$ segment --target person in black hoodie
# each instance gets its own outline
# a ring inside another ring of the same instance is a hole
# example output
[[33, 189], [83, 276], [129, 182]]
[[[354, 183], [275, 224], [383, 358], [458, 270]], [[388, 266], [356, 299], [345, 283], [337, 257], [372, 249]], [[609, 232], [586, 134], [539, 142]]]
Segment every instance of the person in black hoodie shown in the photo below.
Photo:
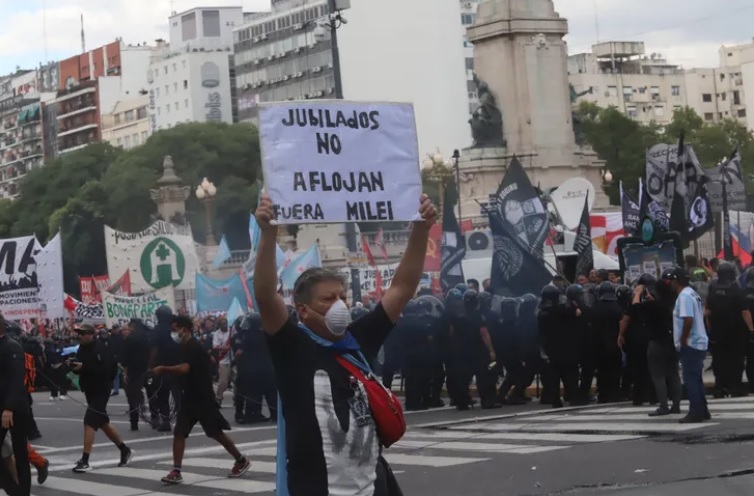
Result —
[[144, 406], [144, 395], [142, 390], [145, 386], [151, 346], [151, 332], [140, 319], [132, 319], [129, 323], [128, 328], [124, 330], [123, 339], [119, 356], [120, 364], [123, 370], [124, 387], [129, 407], [130, 422], [132, 431], [138, 430], [139, 412]]
[[45, 343], [45, 364], [44, 371], [50, 391], [50, 401], [60, 400], [64, 400], [66, 396], [66, 371], [59, 338], [57, 335], [53, 340], [47, 340]]
[[30, 407], [24, 382], [25, 371], [23, 347], [7, 334], [7, 323], [0, 315], [0, 409], [2, 413], [0, 420], [0, 445], [7, 436], [11, 437], [12, 450], [15, 461], [18, 482], [15, 481], [12, 475], [4, 464], [0, 464], [0, 483], [9, 496], [29, 496], [31, 486], [31, 475], [27, 450], [28, 414]]
[[[157, 324], [154, 329], [154, 339], [152, 343], [153, 348], [151, 361], [154, 366], [172, 366], [180, 363], [181, 347], [171, 339], [171, 327], [173, 319], [172, 310], [167, 305], [156, 310]], [[177, 410], [181, 395], [180, 383], [175, 377], [168, 375], [156, 379], [155, 387], [159, 388], [157, 391], [155, 400], [160, 422], [157, 427], [159, 432], [171, 432], [171, 412], [170, 401], [171, 393]]]
[[[630, 314], [632, 319], [636, 319], [644, 325], [648, 332], [649, 340], [647, 355], [648, 367], [659, 406], [654, 412], [648, 413], [650, 417], [662, 416], [680, 412], [681, 386], [678, 370], [679, 358], [674, 344], [672, 315], [675, 299], [670, 284], [672, 277], [672, 269], [666, 269], [660, 281], [656, 281], [651, 275], [645, 274], [641, 276], [635, 289]], [[668, 402], [669, 396], [673, 404], [669, 407]]]
[[107, 436], [120, 450], [120, 458], [119, 467], [124, 467], [128, 465], [132, 457], [132, 450], [126, 446], [120, 435], [110, 421], [107, 411], [107, 405], [110, 397], [112, 384], [117, 371], [117, 363], [107, 345], [100, 341], [95, 339], [96, 332], [93, 326], [85, 324], [75, 329], [79, 336], [79, 348], [75, 361], [71, 361], [70, 365], [72, 370], [79, 375], [79, 383], [86, 399], [87, 409], [84, 418], [84, 444], [82, 457], [73, 468], [74, 473], [84, 473], [90, 471], [89, 458], [95, 439], [96, 431], [101, 429]]

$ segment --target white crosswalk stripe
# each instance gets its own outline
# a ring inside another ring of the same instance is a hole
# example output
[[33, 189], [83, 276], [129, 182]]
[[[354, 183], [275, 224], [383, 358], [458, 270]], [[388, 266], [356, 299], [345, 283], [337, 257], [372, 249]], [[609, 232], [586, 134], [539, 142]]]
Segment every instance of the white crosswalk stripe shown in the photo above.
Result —
[[[440, 426], [412, 427], [401, 441], [383, 453], [397, 473], [419, 469], [437, 469], [486, 462], [500, 456], [534, 456], [596, 443], [624, 442], [638, 440], [651, 436], [671, 436], [697, 432], [726, 420], [754, 419], [754, 397], [711, 401], [712, 421], [701, 424], [679, 424], [680, 415], [661, 417], [647, 417], [654, 407], [601, 406], [564, 412], [552, 411], [540, 414], [495, 419], [487, 417], [479, 421]], [[164, 456], [150, 455], [136, 460], [132, 467], [101, 466], [86, 474], [78, 475], [67, 472], [55, 472], [44, 486], [32, 488], [34, 496], [198, 496], [206, 494], [209, 488], [229, 495], [254, 494], [269, 496], [274, 495], [277, 451], [274, 440], [243, 444], [239, 446], [252, 462], [250, 470], [239, 479], [228, 478], [231, 463], [226, 456], [210, 457], [220, 452], [203, 448], [187, 455], [183, 462], [183, 484], [177, 487], [163, 485], [160, 480], [172, 467], [170, 453], [165, 451]]]

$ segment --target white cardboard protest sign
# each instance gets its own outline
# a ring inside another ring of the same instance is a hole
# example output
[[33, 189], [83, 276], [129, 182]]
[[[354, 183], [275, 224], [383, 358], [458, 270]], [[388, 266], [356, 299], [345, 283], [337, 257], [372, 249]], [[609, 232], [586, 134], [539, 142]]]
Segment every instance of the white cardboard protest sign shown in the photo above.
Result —
[[155, 312], [162, 306], [167, 306], [172, 309], [175, 308], [174, 299], [174, 292], [172, 287], [166, 287], [153, 292], [138, 296], [121, 296], [102, 291], [104, 317], [108, 327], [126, 325], [132, 319], [140, 319], [148, 326], [153, 327], [157, 324]]
[[273, 203], [279, 224], [406, 221], [417, 220], [421, 186], [417, 137], [413, 105], [397, 103], [373, 103], [322, 100], [314, 102], [280, 102], [260, 106], [260, 140], [265, 185]]

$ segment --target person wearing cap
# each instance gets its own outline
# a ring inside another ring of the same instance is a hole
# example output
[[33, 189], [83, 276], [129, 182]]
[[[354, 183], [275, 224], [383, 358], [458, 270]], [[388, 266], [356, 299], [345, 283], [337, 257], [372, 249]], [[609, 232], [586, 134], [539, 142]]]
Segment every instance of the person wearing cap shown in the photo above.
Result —
[[93, 326], [85, 324], [75, 329], [79, 336], [79, 348], [76, 361], [72, 361], [70, 365], [73, 372], [79, 375], [79, 382], [86, 399], [87, 409], [84, 418], [84, 444], [82, 456], [72, 470], [76, 473], [84, 473], [90, 471], [89, 458], [94, 443], [96, 432], [101, 429], [106, 435], [120, 450], [120, 458], [119, 467], [124, 467], [128, 465], [132, 457], [132, 450], [126, 446], [120, 435], [110, 421], [107, 411], [107, 406], [111, 393], [111, 387], [117, 370], [117, 363], [106, 345], [102, 342], [95, 339], [97, 332]]
[[672, 289], [678, 294], [673, 314], [673, 332], [675, 347], [679, 351], [682, 367], [682, 377], [687, 390], [689, 401], [689, 413], [679, 422], [684, 423], [700, 423], [711, 418], [705, 396], [703, 377], [704, 362], [709, 342], [705, 327], [703, 305], [701, 297], [689, 286], [690, 280], [689, 276], [685, 270], [679, 267], [673, 270], [670, 276]]

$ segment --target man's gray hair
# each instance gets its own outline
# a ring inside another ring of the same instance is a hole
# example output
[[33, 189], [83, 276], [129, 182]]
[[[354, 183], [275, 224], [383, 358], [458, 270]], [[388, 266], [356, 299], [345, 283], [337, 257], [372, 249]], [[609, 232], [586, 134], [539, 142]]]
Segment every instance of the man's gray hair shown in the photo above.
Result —
[[305, 304], [311, 302], [312, 290], [317, 284], [324, 282], [335, 281], [342, 283], [345, 288], [346, 282], [345, 277], [337, 271], [323, 268], [312, 268], [303, 272], [297, 279], [294, 285], [293, 298], [295, 304]]

